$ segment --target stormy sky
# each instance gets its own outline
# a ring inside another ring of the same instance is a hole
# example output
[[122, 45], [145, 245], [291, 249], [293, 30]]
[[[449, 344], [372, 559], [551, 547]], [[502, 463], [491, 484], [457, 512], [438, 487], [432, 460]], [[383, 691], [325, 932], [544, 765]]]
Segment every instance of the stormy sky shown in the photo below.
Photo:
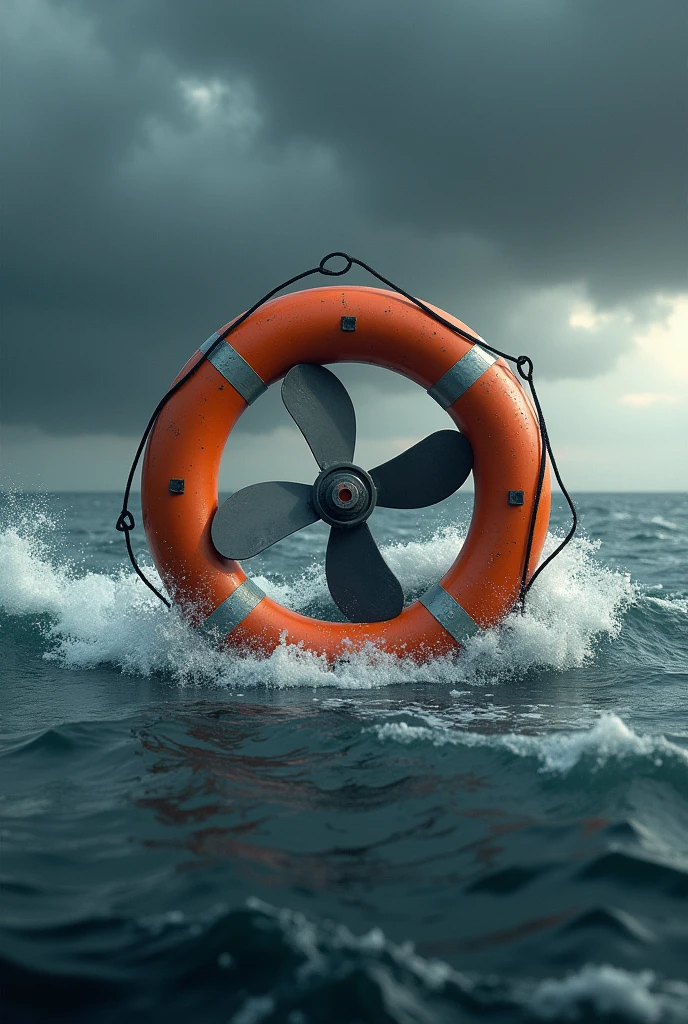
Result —
[[[347, 249], [414, 293], [453, 312], [500, 348], [532, 354], [565, 477], [578, 489], [671, 489], [688, 487], [688, 411], [686, 199], [686, 5], [681, 0], [178, 0], [6, 0], [1, 7], [2, 190], [3, 484], [37, 488], [119, 489], [131, 449], [164, 388], [205, 337], [272, 287], [335, 249]], [[361, 410], [362, 461], [380, 461], [447, 421], [425, 394], [391, 373], [349, 367], [342, 374]], [[297, 477], [312, 472], [307, 456], [273, 390], [246, 414], [227, 451], [222, 484], [235, 487], [289, 467]]]

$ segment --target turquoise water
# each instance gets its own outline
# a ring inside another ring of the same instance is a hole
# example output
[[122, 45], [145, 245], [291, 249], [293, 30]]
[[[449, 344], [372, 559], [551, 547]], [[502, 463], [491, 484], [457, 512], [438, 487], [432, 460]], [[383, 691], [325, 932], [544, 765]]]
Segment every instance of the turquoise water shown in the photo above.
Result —
[[[320, 660], [285, 646], [267, 661], [219, 653], [149, 594], [129, 570], [115, 523], [118, 495], [6, 495], [0, 544], [0, 586], [3, 706], [0, 720], [1, 968], [7, 1019], [22, 1021], [198, 1020], [252, 1024], [343, 1022], [568, 1021], [688, 1022], [688, 497], [684, 495], [577, 495], [584, 531], [534, 587], [527, 613], [473, 639], [460, 657], [421, 668], [379, 655], [358, 656], [330, 671]], [[423, 515], [377, 510], [373, 526], [410, 599], [440, 577], [455, 556], [470, 515], [470, 498], [458, 497]], [[332, 613], [322, 570], [326, 531], [313, 526], [245, 565], [265, 590], [289, 606], [326, 617]], [[554, 501], [553, 535], [565, 528], [563, 501]]]

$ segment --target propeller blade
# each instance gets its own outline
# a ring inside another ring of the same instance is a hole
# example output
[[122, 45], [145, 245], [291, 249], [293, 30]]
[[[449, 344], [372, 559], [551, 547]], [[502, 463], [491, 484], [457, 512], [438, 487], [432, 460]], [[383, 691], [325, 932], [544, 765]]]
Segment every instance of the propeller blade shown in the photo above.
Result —
[[216, 511], [211, 527], [211, 535], [214, 546], [220, 554], [227, 558], [240, 560], [250, 558], [282, 539], [315, 522], [320, 518], [312, 502], [312, 486], [298, 483], [274, 481], [252, 485], [238, 491], [224, 502]]
[[465, 436], [455, 430], [441, 430], [430, 435], [395, 458], [369, 471], [377, 490], [377, 506], [396, 508], [420, 508], [435, 504], [455, 492], [467, 478], [473, 465], [473, 456], [470, 444]]
[[353, 461], [356, 433], [356, 420], [353, 405], [346, 389], [336, 376], [323, 366], [312, 364], [298, 364], [291, 369], [284, 378], [281, 391], [284, 404], [301, 431], [321, 469], [333, 463]]
[[375, 622], [395, 618], [403, 610], [403, 592], [400, 584], [384, 560], [366, 523], [350, 528], [331, 527], [326, 556], [326, 577], [331, 596], [344, 615], [352, 622]]

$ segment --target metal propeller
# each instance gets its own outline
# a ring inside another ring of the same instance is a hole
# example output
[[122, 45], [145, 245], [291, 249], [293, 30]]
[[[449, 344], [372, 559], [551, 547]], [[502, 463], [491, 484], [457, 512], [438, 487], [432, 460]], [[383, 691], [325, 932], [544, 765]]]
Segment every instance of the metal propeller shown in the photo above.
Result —
[[347, 389], [332, 372], [320, 365], [300, 364], [291, 369], [282, 383], [282, 400], [306, 440], [321, 470], [313, 485], [276, 481], [252, 485], [236, 492], [218, 508], [211, 526], [212, 541], [220, 554], [229, 559], [248, 559], [289, 535], [321, 519], [331, 526], [326, 557], [326, 579], [333, 601], [351, 622], [376, 622], [396, 617], [403, 608], [403, 589], [382, 556], [366, 522], [376, 506], [410, 509], [430, 506], [453, 494], [467, 478], [474, 462], [470, 442], [456, 430], [443, 430], [433, 433], [397, 457], [367, 472], [353, 463], [356, 435], [356, 417]]

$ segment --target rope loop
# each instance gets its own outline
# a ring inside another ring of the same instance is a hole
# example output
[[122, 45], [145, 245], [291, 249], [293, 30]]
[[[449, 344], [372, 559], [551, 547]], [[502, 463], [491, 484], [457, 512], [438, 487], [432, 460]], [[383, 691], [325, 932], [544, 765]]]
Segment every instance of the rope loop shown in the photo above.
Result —
[[116, 524], [116, 529], [118, 532], [125, 533], [132, 531], [135, 527], [135, 521], [132, 512], [126, 508], [123, 509], [118, 518]]
[[[515, 364], [521, 378], [528, 383], [537, 414], [542, 441], [540, 464], [528, 535], [518, 604], [524, 613], [526, 595], [539, 575], [573, 538], [577, 527], [577, 515], [575, 505], [564, 485], [552, 449], [543, 413], [533, 381], [534, 366], [530, 357], [523, 355], [516, 357], [481, 340], [481, 345], [495, 355]], [[355, 263], [385, 286], [406, 298], [429, 317], [472, 344], [476, 341], [475, 337], [382, 275], [368, 264], [342, 251], [335, 251], [324, 256], [319, 264], [285, 281], [267, 293], [226, 328], [212, 347], [204, 352], [201, 357], [162, 397], [150, 417], [137, 448], [126, 483], [122, 510], [116, 522], [117, 531], [124, 534], [129, 559], [135, 571], [147, 587], [170, 609], [171, 603], [148, 579], [138, 564], [131, 543], [130, 533], [135, 527], [134, 517], [127, 507], [136, 470], [147, 440], [159, 414], [166, 404], [198, 370], [221, 340], [226, 339], [271, 298], [297, 282], [317, 274], [329, 277], [345, 276]], [[563, 540], [536, 569], [528, 581], [528, 568], [548, 455], [557, 481], [570, 508], [572, 520], [571, 527]], [[337, 271], [329, 268], [325, 265], [334, 258], [344, 259], [346, 265]]]
[[[338, 277], [347, 274], [352, 267], [354, 261], [346, 252], [336, 251], [327, 255], [321, 260], [318, 268], [320, 273], [326, 276]], [[337, 270], [328, 269], [325, 265], [329, 260], [339, 257], [346, 261], [346, 265], [343, 269]]]
[[[516, 361], [516, 366], [521, 378], [532, 384], [534, 367], [531, 358], [525, 355], [520, 355]], [[523, 370], [525, 366], [527, 369]]]

